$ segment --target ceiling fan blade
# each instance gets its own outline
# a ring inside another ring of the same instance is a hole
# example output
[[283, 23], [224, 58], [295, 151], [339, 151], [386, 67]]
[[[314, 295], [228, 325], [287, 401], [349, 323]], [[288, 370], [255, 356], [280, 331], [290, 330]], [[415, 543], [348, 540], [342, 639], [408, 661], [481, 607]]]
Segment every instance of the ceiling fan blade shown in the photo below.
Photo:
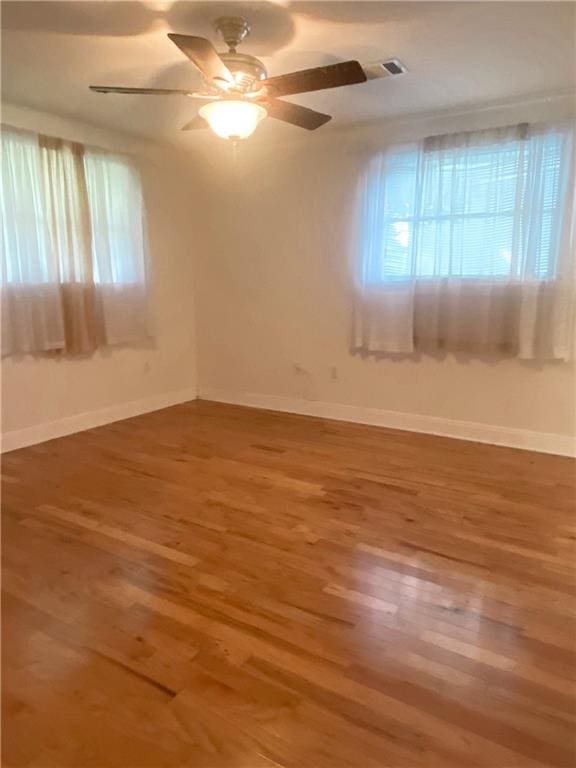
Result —
[[221, 59], [211, 42], [205, 38], [172, 33], [168, 33], [168, 37], [196, 66], [205, 78], [212, 81], [223, 84], [233, 82], [233, 78], [230, 72]]
[[207, 121], [199, 115], [198, 115], [182, 127], [183, 131], [200, 129], [209, 128]]
[[290, 73], [262, 80], [258, 85], [266, 87], [272, 97], [302, 93], [326, 89], [364, 82], [368, 79], [362, 67], [358, 61], [353, 60], [334, 64]]
[[320, 127], [332, 119], [330, 115], [324, 114], [299, 105], [277, 99], [273, 99], [265, 104], [269, 116], [308, 130], [314, 130]]
[[193, 95], [193, 91], [178, 89], [137, 88], [127, 87], [107, 86], [89, 85], [90, 90], [100, 93], [134, 94], [153, 95]]

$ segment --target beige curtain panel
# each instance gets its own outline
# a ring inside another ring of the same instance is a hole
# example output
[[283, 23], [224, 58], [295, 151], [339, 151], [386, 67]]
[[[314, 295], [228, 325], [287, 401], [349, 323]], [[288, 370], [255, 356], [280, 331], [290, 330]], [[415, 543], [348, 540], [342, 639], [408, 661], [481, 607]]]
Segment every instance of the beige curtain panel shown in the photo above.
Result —
[[575, 359], [576, 266], [574, 232], [574, 125], [568, 123], [556, 125], [521, 125], [491, 130], [432, 137], [417, 144], [394, 147], [373, 157], [361, 179], [354, 249], [360, 254], [357, 279], [353, 346], [368, 354], [398, 355], [442, 351], [515, 357], [539, 361]]
[[57, 352], [75, 354], [90, 353], [103, 346], [141, 341], [149, 336], [147, 303], [144, 213], [139, 174], [127, 158], [58, 139], [2, 128], [2, 355]]

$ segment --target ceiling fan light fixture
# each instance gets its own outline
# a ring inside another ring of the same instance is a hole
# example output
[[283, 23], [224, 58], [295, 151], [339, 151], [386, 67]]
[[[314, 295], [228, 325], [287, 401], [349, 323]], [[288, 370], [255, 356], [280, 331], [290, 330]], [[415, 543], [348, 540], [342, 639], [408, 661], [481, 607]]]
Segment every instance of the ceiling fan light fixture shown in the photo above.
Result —
[[[331, 116], [291, 102], [283, 101], [283, 97], [362, 83], [367, 80], [367, 73], [358, 61], [350, 60], [269, 77], [265, 65], [253, 55], [237, 52], [237, 47], [250, 32], [250, 24], [245, 18], [235, 17], [219, 17], [215, 25], [230, 49], [220, 54], [207, 38], [170, 32], [166, 36], [196, 67], [204, 79], [204, 87], [200, 93], [187, 90], [90, 85], [91, 90], [104, 93], [155, 95], [183, 95], [208, 101], [197, 117], [186, 125], [183, 130], [210, 127], [215, 134], [233, 142], [250, 136], [264, 117], [269, 116], [277, 120], [311, 131], [318, 129], [330, 120]], [[396, 59], [378, 65], [378, 76], [401, 73], [405, 69]]]
[[261, 120], [267, 116], [267, 111], [259, 104], [247, 101], [231, 99], [213, 101], [201, 107], [199, 113], [208, 123], [213, 132], [222, 138], [233, 140], [245, 139], [253, 133]]

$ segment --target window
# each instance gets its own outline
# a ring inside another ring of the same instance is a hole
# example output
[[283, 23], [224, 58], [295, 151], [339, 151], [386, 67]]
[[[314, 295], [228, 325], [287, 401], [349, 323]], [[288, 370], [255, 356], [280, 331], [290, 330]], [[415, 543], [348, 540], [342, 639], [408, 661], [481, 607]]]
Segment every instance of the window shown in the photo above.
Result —
[[144, 212], [139, 175], [130, 158], [53, 138], [5, 128], [2, 134], [2, 282], [3, 354], [33, 352], [90, 352], [100, 346], [127, 342], [146, 337], [146, 277]]
[[489, 130], [430, 137], [415, 144], [393, 147], [372, 157], [360, 178], [356, 238], [358, 265], [354, 319], [354, 348], [369, 354], [411, 354], [418, 351], [508, 355], [541, 360], [567, 360], [575, 357], [576, 278], [574, 228], [574, 125], [569, 123], [553, 125], [520, 125]]
[[[567, 188], [562, 169], [568, 160], [568, 146], [561, 128], [531, 132], [525, 124], [509, 129], [426, 139], [422, 144], [394, 149], [373, 162], [368, 182], [372, 205], [382, 207], [377, 258], [373, 263], [371, 278], [375, 282], [419, 278], [527, 279], [548, 280], [555, 277]], [[374, 211], [367, 210], [369, 219]]]

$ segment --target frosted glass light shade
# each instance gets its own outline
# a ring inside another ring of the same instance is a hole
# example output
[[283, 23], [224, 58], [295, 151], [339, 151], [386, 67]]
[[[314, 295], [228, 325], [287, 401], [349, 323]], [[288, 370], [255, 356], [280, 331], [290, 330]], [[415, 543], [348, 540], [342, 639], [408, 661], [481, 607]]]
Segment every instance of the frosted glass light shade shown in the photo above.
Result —
[[224, 100], [211, 102], [205, 105], [199, 110], [199, 114], [208, 122], [212, 130], [219, 136], [226, 139], [244, 139], [252, 134], [261, 120], [268, 114], [261, 105], [247, 101], [224, 99]]

